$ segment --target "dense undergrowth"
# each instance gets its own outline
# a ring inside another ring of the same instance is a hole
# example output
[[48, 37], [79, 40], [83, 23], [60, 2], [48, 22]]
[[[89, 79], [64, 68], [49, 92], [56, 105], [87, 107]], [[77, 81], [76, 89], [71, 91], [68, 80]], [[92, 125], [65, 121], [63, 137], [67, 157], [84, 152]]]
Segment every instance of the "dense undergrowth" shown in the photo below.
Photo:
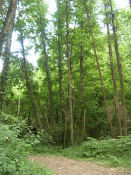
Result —
[[[34, 145], [38, 144], [38, 139], [35, 139], [35, 136], [34, 136], [30, 134], [30, 137], [25, 135], [25, 138], [20, 138], [25, 125], [23, 124], [25, 123], [19, 123], [19, 125], [18, 126], [17, 119], [13, 121], [13, 115], [11, 119], [10, 116], [5, 116], [4, 114], [4, 120], [2, 121], [0, 121], [0, 175], [53, 175], [53, 173], [45, 167], [40, 167], [36, 164], [30, 162], [28, 159], [29, 152], [31, 151]], [[14, 124], [11, 123], [15, 122], [14, 123]], [[2, 120], [2, 116], [1, 119]], [[10, 122], [10, 126], [9, 124]]]
[[125, 137], [121, 137], [117, 139], [113, 139], [111, 138], [103, 140], [99, 140], [92, 138], [87, 138], [89, 139], [85, 142], [84, 142], [79, 146], [70, 147], [63, 150], [62, 148], [58, 147], [38, 147], [34, 150], [38, 153], [51, 154], [55, 154], [55, 155], [68, 157], [78, 159], [90, 161], [94, 161], [99, 163], [102, 164], [115, 167], [119, 166], [124, 167], [131, 167], [131, 135]]
[[59, 146], [52, 146], [53, 142], [51, 136], [47, 135], [49, 134], [43, 130], [41, 130], [35, 135], [30, 129], [27, 125], [27, 121], [25, 121], [15, 117], [3, 114], [0, 120], [0, 175], [52, 175], [53, 173], [43, 166], [42, 168], [35, 164], [32, 164], [27, 158], [29, 154], [42, 154], [47, 155], [51, 154], [59, 156], [63, 156], [81, 160], [89, 161], [93, 161], [97, 162], [101, 164], [109, 165], [114, 167], [118, 166], [125, 167], [131, 167], [131, 135], [124, 137], [120, 137], [117, 139], [107, 138], [109, 139], [98, 140], [93, 138], [89, 138], [84, 142], [80, 145], [75, 146], [73, 147], [69, 147], [65, 149]]

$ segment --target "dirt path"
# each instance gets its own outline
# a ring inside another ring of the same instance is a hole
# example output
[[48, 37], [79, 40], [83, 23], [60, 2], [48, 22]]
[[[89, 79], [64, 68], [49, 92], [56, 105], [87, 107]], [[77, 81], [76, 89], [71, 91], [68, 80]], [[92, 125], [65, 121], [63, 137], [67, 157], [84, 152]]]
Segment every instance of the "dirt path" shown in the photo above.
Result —
[[121, 169], [112, 168], [108, 168], [98, 165], [94, 163], [88, 162], [78, 161], [63, 157], [50, 156], [46, 157], [42, 156], [30, 156], [29, 158], [32, 162], [36, 162], [40, 164], [41, 165], [47, 165], [47, 167], [53, 170], [58, 175], [131, 175], [131, 172], [128, 172], [128, 171], [121, 168]]

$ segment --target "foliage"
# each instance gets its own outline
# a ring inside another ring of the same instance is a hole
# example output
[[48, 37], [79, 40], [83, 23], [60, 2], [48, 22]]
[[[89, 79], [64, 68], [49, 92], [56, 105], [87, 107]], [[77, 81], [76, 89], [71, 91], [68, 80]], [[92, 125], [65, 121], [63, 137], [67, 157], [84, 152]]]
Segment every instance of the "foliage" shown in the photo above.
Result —
[[[39, 152], [41, 154], [46, 154], [46, 155], [50, 154], [54, 154], [58, 156], [63, 156], [73, 158], [80, 160], [89, 161], [94, 161], [100, 163], [98, 164], [102, 164], [115, 167], [117, 166], [124, 167], [131, 167], [131, 148], [130, 150], [131, 144], [131, 135], [129, 135], [125, 137], [121, 137], [117, 139], [108, 138], [108, 139], [99, 140], [92, 138], [87, 138], [89, 139], [81, 144], [82, 145], [70, 147], [63, 150], [62, 148], [58, 147], [40, 147]], [[35, 152], [35, 154], [38, 154], [38, 152]]]
[[0, 174], [3, 175], [25, 175], [23, 174], [30, 175], [51, 175], [52, 173], [45, 169], [43, 169], [41, 168], [36, 165], [32, 164], [28, 161], [27, 160], [27, 155], [29, 155], [30, 145], [25, 142], [25, 141], [18, 138], [17, 131], [16, 132], [11, 130], [9, 126], [10, 125], [4, 125], [0, 123], [0, 163]]
[[51, 144], [53, 141], [51, 135], [49, 135], [49, 134], [46, 130], [42, 129], [38, 130], [32, 126], [30, 126], [28, 125], [28, 121], [26, 119], [24, 120], [21, 118], [16, 117], [8, 114], [2, 113], [0, 120], [2, 123], [8, 125], [11, 130], [15, 131], [16, 134], [17, 132], [18, 137], [22, 139], [24, 139], [24, 140], [26, 143], [31, 145], [33, 149], [37, 149], [38, 147], [38, 146], [42, 145], [42, 146]]
[[[68, 96], [68, 78], [67, 69], [66, 46], [66, 28], [65, 23], [66, 17], [65, 13], [66, 1], [56, 0], [57, 7], [56, 11], [52, 16], [52, 22], [48, 17], [48, 9], [46, 4], [41, 0], [34, 0], [30, 1], [24, 0], [19, 2], [19, 7], [14, 28], [17, 39], [18, 47], [14, 47], [14, 40], [12, 43], [13, 52], [11, 53], [7, 80], [7, 84], [2, 111], [4, 115], [0, 114], [0, 119], [5, 124], [10, 124], [9, 128], [18, 133], [19, 138], [23, 138], [35, 148], [39, 149], [38, 145], [46, 145], [50, 144], [57, 145], [63, 145], [65, 129], [65, 107], [69, 111]], [[86, 119], [85, 137], [84, 140], [88, 137], [98, 138], [110, 136], [110, 133], [108, 120], [105, 114], [105, 109], [101, 89], [100, 78], [97, 69], [88, 25], [84, 7], [84, 1], [74, 0], [69, 2], [69, 43], [71, 71], [73, 112], [74, 124], [74, 137], [77, 137], [77, 130], [79, 110], [80, 108], [80, 122], [79, 135], [82, 136], [83, 124], [83, 116], [85, 108], [87, 112]], [[108, 48], [107, 35], [104, 26], [106, 21], [105, 19], [105, 12], [103, 3], [110, 2], [106, 0], [93, 0], [87, 2], [91, 24], [93, 34], [102, 74], [109, 108], [109, 112], [111, 116], [116, 137], [118, 134], [117, 120], [114, 105], [114, 101], [113, 84], [111, 76], [110, 64]], [[117, 9], [114, 3], [113, 4], [115, 22], [118, 39], [119, 52], [121, 57], [124, 80], [126, 101], [128, 133], [131, 134], [131, 104], [130, 100], [131, 92], [130, 88], [131, 84], [130, 77], [131, 71], [130, 66], [131, 62], [130, 57], [130, 26], [131, 11], [129, 7], [122, 9]], [[37, 135], [32, 134], [31, 128], [36, 126], [36, 120], [33, 114], [25, 77], [25, 74], [21, 50], [20, 35], [20, 27], [23, 34], [25, 52], [25, 56], [27, 60], [27, 69], [32, 90], [32, 95], [38, 111], [37, 110], [40, 120], [41, 128], [37, 130]], [[111, 43], [113, 52], [114, 66], [116, 74], [117, 93], [119, 97], [118, 102], [122, 110], [120, 87], [117, 65], [116, 61], [112, 31], [110, 31], [111, 35]], [[45, 64], [45, 58], [43, 55], [43, 40], [45, 41], [47, 56], [48, 54], [48, 60], [50, 79], [52, 86], [52, 105], [50, 105], [49, 89]], [[2, 29], [2, 25], [5, 19], [9, 4], [9, 0], [5, 0], [5, 2], [0, 20], [0, 29]], [[82, 89], [80, 87], [80, 56], [81, 48], [83, 57], [82, 64]], [[67, 122], [67, 133], [66, 146], [70, 145], [70, 134], [69, 119]], [[61, 103], [60, 105], [59, 89], [60, 85], [59, 68], [59, 62], [61, 61]], [[38, 56], [38, 66], [36, 67], [28, 61], [34, 62], [34, 57]], [[42, 21], [45, 34], [44, 38], [41, 37], [41, 25], [40, 18]], [[82, 91], [81, 106], [79, 101], [80, 93], [80, 88]], [[52, 125], [51, 112], [53, 110], [54, 125]], [[4, 62], [5, 57], [5, 53], [3, 53], [2, 58]], [[110, 12], [110, 7], [108, 10], [108, 15]], [[120, 109], [120, 113], [122, 117], [122, 112]], [[111, 25], [109, 30], [112, 30]], [[36, 55], [33, 55], [35, 51]], [[0, 87], [2, 82], [0, 81]], [[18, 112], [18, 106], [20, 109]], [[81, 141], [80, 137], [79, 144]]]
[[105, 163], [108, 165], [115, 166], [125, 166], [130, 167], [131, 165], [131, 148], [130, 150], [131, 144], [131, 135], [130, 135], [126, 137], [121, 137], [118, 139], [111, 139], [99, 140], [91, 138], [88, 138], [88, 141], [84, 142], [81, 146], [75, 146], [71, 148], [68, 148], [62, 152], [63, 155], [75, 158], [83, 158], [87, 160], [91, 160]]
[[105, 158], [109, 155], [110, 156], [118, 157], [129, 158], [131, 156], [131, 152], [130, 148], [131, 144], [131, 135], [130, 135], [126, 137], [122, 137], [118, 139], [114, 139], [100, 140], [95, 139], [91, 138], [89, 138], [89, 141], [83, 143], [82, 146], [83, 150], [85, 150], [86, 151], [82, 153], [87, 157], [101, 157]]

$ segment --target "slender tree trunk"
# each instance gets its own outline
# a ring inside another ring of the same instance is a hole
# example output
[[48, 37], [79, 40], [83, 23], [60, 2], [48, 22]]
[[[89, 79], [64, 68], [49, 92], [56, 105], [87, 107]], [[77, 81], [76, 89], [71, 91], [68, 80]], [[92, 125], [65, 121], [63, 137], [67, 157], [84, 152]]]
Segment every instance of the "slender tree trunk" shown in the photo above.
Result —
[[131, 9], [131, 0], [129, 0], [129, 3]]
[[102, 75], [100, 66], [98, 57], [97, 53], [96, 48], [94, 37], [92, 30], [90, 19], [90, 18], [87, 7], [86, 0], [84, 0], [84, 4], [85, 10], [87, 16], [87, 20], [89, 28], [92, 41], [94, 52], [96, 60], [98, 72], [99, 72], [100, 79], [102, 88], [102, 91], [104, 102], [106, 113], [109, 123], [111, 134], [113, 138], [114, 136], [114, 131], [112, 122], [112, 118], [109, 112], [109, 108], [108, 106], [107, 99], [105, 91], [103, 77]]
[[[59, 120], [62, 127], [63, 120], [62, 113], [62, 67], [61, 63], [62, 59], [62, 48], [61, 43], [62, 45], [61, 39], [62, 41], [61, 37], [62, 39], [62, 31], [61, 33], [62, 25], [61, 27], [62, 22], [61, 15], [59, 14], [61, 14], [60, 11], [61, 13], [61, 7], [60, 0], [57, 0], [57, 4], [58, 12], [59, 13], [58, 16], [58, 22], [57, 20], [58, 24], [57, 23], [58, 27], [58, 65], [59, 81], [59, 114], [58, 112]], [[61, 134], [61, 144], [63, 141], [63, 129], [64, 128], [60, 127], [60, 131], [59, 131]]]
[[85, 108], [84, 112], [83, 125], [82, 140], [83, 141], [84, 140], [86, 128], [86, 110]]
[[[62, 76], [61, 61], [62, 57], [61, 46], [61, 24], [62, 20], [61, 22], [61, 17], [62, 16], [58, 15], [58, 62], [59, 76], [59, 116], [62, 123]], [[60, 2], [60, 0], [57, 0], [58, 12], [59, 12], [61, 7]]]
[[0, 0], [0, 15], [2, 12], [2, 7], [4, 3], [4, 0]]
[[116, 76], [113, 63], [113, 58], [112, 51], [111, 40], [110, 33], [109, 24], [108, 20], [109, 20], [107, 13], [107, 9], [106, 4], [104, 4], [105, 6], [105, 12], [106, 18], [107, 22], [106, 20], [107, 25], [107, 29], [108, 45], [109, 51], [110, 63], [112, 78], [113, 82], [114, 94], [114, 100], [115, 112], [117, 117], [117, 121], [119, 134], [121, 137], [122, 135], [121, 120], [120, 111], [118, 99], [117, 87], [116, 80]]
[[[80, 79], [79, 94], [79, 105], [78, 116], [77, 131], [77, 144], [79, 142], [80, 130], [80, 123], [81, 109], [82, 94], [83, 87], [82, 89], [83, 85], [82, 86], [83, 81], [82, 77], [83, 71], [83, 49], [82, 44], [81, 42], [80, 51]], [[83, 22], [81, 22], [81, 30], [83, 30]]]
[[110, 4], [111, 13], [112, 25], [113, 33], [114, 37], [115, 51], [117, 60], [118, 72], [119, 70], [120, 84], [121, 95], [122, 107], [122, 115], [124, 122], [124, 135], [127, 135], [127, 123], [126, 108], [126, 102], [125, 95], [124, 84], [123, 75], [121, 63], [121, 59], [118, 46], [117, 33], [116, 35], [115, 22], [114, 15], [113, 11], [112, 2], [113, 1], [109, 0]]
[[67, 129], [68, 115], [68, 110], [66, 106], [65, 111], [65, 123], [64, 128], [65, 126], [64, 131], [64, 138], [63, 149], [67, 148], [66, 147], [66, 143], [67, 135]]
[[20, 40], [22, 49], [22, 53], [24, 64], [24, 70], [25, 74], [26, 84], [27, 89], [30, 100], [30, 101], [32, 108], [33, 114], [36, 119], [37, 126], [39, 129], [40, 125], [40, 120], [38, 112], [37, 105], [35, 104], [35, 100], [33, 96], [31, 83], [30, 80], [28, 73], [27, 64], [25, 53], [24, 43], [24, 39], [23, 34], [21, 28], [20, 30]]
[[51, 117], [51, 122], [54, 127], [55, 127], [54, 111], [53, 104], [53, 97], [52, 84], [50, 76], [50, 73], [48, 61], [48, 57], [46, 49], [45, 36], [45, 32], [43, 23], [42, 18], [41, 16], [40, 18], [40, 22], [41, 26], [40, 31], [41, 29], [41, 39], [43, 48], [43, 52], [45, 61], [44, 63], [45, 63], [46, 72], [48, 85], [49, 95], [49, 101], [50, 105], [49, 109], [50, 111], [49, 110]]
[[15, 16], [17, 5], [17, 1], [19, 0], [10, 0], [10, 3], [8, 11], [6, 17], [3, 27], [0, 33], [0, 56], [1, 56], [3, 48], [4, 43], [9, 32], [9, 27], [12, 22], [12, 18], [15, 18]]
[[73, 132], [73, 120], [72, 105], [72, 93], [71, 78], [71, 68], [70, 61], [69, 46], [69, 18], [68, 9], [69, 11], [68, 6], [68, 2], [66, 2], [66, 37], [67, 53], [67, 61], [68, 71], [68, 75], [69, 91], [69, 109], [70, 121], [70, 125], [71, 139], [71, 143], [72, 147], [74, 143]]

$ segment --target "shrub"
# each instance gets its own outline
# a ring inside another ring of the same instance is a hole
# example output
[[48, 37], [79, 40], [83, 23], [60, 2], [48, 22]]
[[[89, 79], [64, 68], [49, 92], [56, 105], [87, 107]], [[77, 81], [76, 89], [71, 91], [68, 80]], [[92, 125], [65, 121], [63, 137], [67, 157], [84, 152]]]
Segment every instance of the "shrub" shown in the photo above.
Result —
[[51, 175], [52, 173], [45, 169], [39, 167], [35, 165], [30, 163], [27, 159], [27, 156], [29, 151], [31, 147], [29, 143], [28, 145], [24, 140], [18, 138], [18, 133], [19, 132], [10, 130], [10, 127], [7, 125], [0, 124], [0, 175]]
[[115, 139], [99, 140], [91, 138], [88, 139], [88, 142], [84, 142], [82, 146], [83, 152], [83, 154], [87, 157], [108, 157], [106, 156], [122, 157], [129, 158], [131, 155], [131, 135], [128, 136], [119, 138], [120, 139]]

